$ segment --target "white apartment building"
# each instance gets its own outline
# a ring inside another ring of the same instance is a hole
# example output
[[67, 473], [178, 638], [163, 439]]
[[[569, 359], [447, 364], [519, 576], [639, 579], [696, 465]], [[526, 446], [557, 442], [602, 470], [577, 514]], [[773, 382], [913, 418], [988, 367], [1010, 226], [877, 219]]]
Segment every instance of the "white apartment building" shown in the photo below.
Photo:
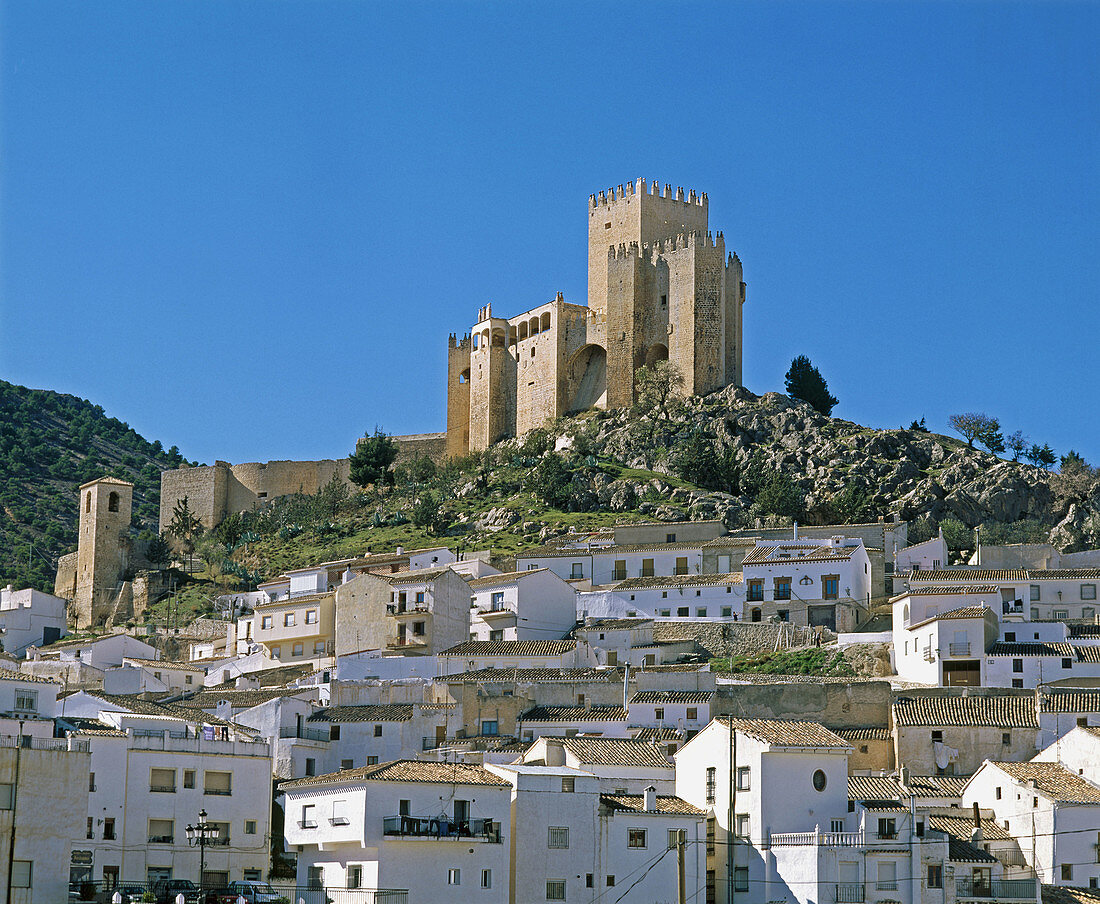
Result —
[[576, 595], [572, 586], [548, 569], [542, 568], [475, 578], [469, 582], [471, 596], [470, 641], [529, 640], [558, 639], [566, 635], [576, 623]]
[[903, 681], [939, 686], [978, 686], [992, 684], [986, 673], [986, 650], [994, 645], [1000, 632], [996, 610], [980, 605], [971, 605], [936, 614], [919, 621], [905, 620], [905, 614], [911, 610], [899, 600], [895, 604], [895, 610], [902, 604], [902, 619], [894, 623], [894, 656], [896, 673]]
[[0, 589], [0, 637], [4, 652], [14, 656], [21, 656], [29, 645], [44, 646], [59, 640], [68, 633], [66, 621], [66, 600], [32, 588], [28, 588], [16, 591], [10, 585]]
[[480, 767], [457, 763], [415, 762], [405, 760], [296, 780], [281, 785], [286, 845], [298, 851], [298, 885], [344, 889], [405, 889], [410, 902], [453, 901], [501, 902], [509, 900], [509, 846], [512, 833], [509, 783]]
[[126, 656], [121, 666], [104, 670], [103, 688], [105, 693], [120, 694], [135, 694], [149, 692], [160, 694], [190, 692], [204, 687], [206, 672], [204, 668], [192, 663], [150, 659]]
[[745, 593], [741, 573], [726, 574], [692, 574], [677, 576], [630, 577], [614, 586], [576, 592], [577, 615], [583, 620], [641, 618], [671, 621], [734, 621], [743, 619]]
[[69, 736], [88, 743], [92, 753], [87, 785], [86, 823], [72, 843], [93, 852], [92, 880], [114, 883], [118, 881], [151, 882], [167, 878], [199, 879], [200, 851], [186, 840], [185, 827], [200, 821], [200, 811], [207, 811], [206, 821], [218, 825], [219, 835], [205, 851], [205, 884], [216, 888], [235, 880], [265, 879], [271, 857], [269, 848], [272, 762], [270, 745], [222, 731], [229, 739], [215, 739], [215, 729], [150, 716], [123, 716], [103, 712], [104, 720], [119, 727], [77, 730]]
[[[565, 580], [582, 580], [593, 586], [613, 584], [628, 578], [701, 574], [703, 570], [703, 542], [669, 542], [662, 543], [629, 544], [580, 548], [557, 547], [532, 550], [518, 554], [516, 560], [516, 570], [547, 568]], [[669, 524], [666, 536], [675, 537], [678, 525]]]
[[903, 577], [910, 590], [929, 585], [943, 585], [978, 584], [995, 586], [1002, 595], [1004, 614], [1017, 614], [1034, 621], [1047, 620], [1060, 621], [1073, 620], [1094, 621], [1098, 610], [1097, 587], [1100, 583], [1100, 568], [1038, 569], [994, 569], [975, 567], [959, 567], [948, 569], [910, 572]]
[[341, 771], [403, 759], [413, 759], [425, 750], [434, 748], [446, 738], [449, 710], [438, 706], [409, 703], [337, 706], [320, 709], [305, 720], [306, 736], [318, 730], [328, 742], [323, 757], [312, 763], [307, 758], [300, 776], [308, 776]]
[[523, 752], [522, 763], [529, 765], [563, 766], [592, 774], [598, 778], [600, 790], [607, 794], [642, 796], [647, 787], [653, 787], [660, 795], [673, 795], [675, 791], [675, 766], [663, 747], [654, 742], [631, 739], [582, 736], [551, 736], [543, 735]]
[[89, 755], [87, 743], [81, 741], [6, 734], [5, 727], [0, 727], [0, 891], [11, 904], [52, 904], [67, 900], [73, 851], [83, 848], [81, 839], [88, 796]]

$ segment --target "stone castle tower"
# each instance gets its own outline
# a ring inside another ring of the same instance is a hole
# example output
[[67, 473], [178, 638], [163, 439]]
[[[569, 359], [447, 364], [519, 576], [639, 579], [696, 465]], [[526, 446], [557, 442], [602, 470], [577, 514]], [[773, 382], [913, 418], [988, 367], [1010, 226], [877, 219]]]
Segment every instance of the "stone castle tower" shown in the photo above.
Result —
[[739, 258], [726, 252], [723, 235], [708, 232], [708, 195], [639, 181], [589, 197], [588, 306], [565, 302], [560, 292], [554, 300], [512, 318], [496, 318], [487, 304], [467, 336], [449, 336], [447, 455], [461, 455], [542, 425], [549, 419], [594, 407], [626, 407], [633, 403], [635, 372], [644, 365], [667, 359], [681, 371], [687, 393], [701, 395], [742, 381], [742, 309], [746, 292]]
[[109, 611], [129, 563], [130, 551], [129, 531], [131, 520], [133, 484], [113, 477], [103, 477], [80, 486], [80, 509], [73, 606], [78, 628], [102, 623]]

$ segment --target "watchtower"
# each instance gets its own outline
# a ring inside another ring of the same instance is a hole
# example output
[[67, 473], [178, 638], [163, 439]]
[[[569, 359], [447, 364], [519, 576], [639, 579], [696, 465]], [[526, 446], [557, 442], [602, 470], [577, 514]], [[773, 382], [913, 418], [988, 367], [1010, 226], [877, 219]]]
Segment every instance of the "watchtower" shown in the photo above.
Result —
[[132, 508], [133, 484], [113, 477], [105, 477], [83, 484], [79, 490], [79, 525], [74, 606], [78, 629], [101, 623], [107, 615], [114, 595], [129, 565], [130, 555], [129, 531]]

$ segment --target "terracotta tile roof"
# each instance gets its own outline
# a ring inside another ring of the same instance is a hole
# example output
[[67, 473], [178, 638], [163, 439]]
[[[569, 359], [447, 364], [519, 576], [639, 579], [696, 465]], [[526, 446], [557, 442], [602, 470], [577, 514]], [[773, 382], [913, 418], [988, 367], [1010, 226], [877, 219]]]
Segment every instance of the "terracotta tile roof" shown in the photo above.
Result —
[[631, 630], [653, 625], [655, 620], [649, 618], [599, 618], [588, 620], [586, 624], [577, 629], [598, 630]]
[[[742, 562], [742, 566], [765, 565], [780, 565], [789, 563], [847, 561], [862, 547], [832, 547], [818, 543], [811, 546], [800, 544], [796, 547], [786, 543], [783, 547], [759, 546], [747, 554]], [[805, 549], [802, 554], [782, 554], [793, 549]]]
[[1078, 661], [1092, 663], [1100, 663], [1100, 647], [1090, 646], [1074, 646]]
[[517, 560], [524, 560], [546, 558], [564, 558], [575, 557], [580, 558], [590, 555], [612, 555], [648, 552], [661, 552], [702, 549], [703, 541], [697, 542], [684, 542], [596, 546], [582, 549], [559, 547], [538, 547], [517, 553]]
[[521, 571], [516, 571], [494, 575], [484, 576], [467, 582], [471, 589], [479, 589], [486, 587], [494, 586], [498, 584], [507, 584], [516, 582], [528, 576], [549, 570], [545, 568], [539, 568]]
[[964, 696], [903, 696], [896, 699], [892, 707], [895, 724], [899, 726], [968, 726], [1010, 728], [1037, 728], [1037, 721], [1034, 698], [1031, 694], [1015, 696], [1004, 695], [988, 696], [984, 695]]
[[731, 725], [744, 734], [766, 743], [786, 747], [851, 749], [851, 745], [845, 740], [827, 729], [821, 723], [809, 721], [746, 719], [721, 716], [720, 721], [727, 725]]
[[970, 607], [961, 607], [929, 617], [919, 622], [910, 625], [907, 629], [912, 630], [939, 620], [970, 619], [984, 618], [990, 615], [997, 616], [992, 608], [981, 606], [972, 606]]
[[1100, 713], [1100, 688], [1060, 688], [1050, 687], [1043, 690], [1039, 697], [1039, 707], [1041, 713]]
[[1068, 643], [1036, 642], [996, 642], [987, 651], [987, 656], [1008, 656], [1012, 657], [1037, 656], [1066, 657], [1076, 659], [1075, 647]]
[[432, 569], [420, 569], [390, 574], [374, 575], [391, 584], [428, 583], [436, 580], [445, 574], [449, 573], [456, 574], [450, 569], [445, 567]]
[[1000, 588], [994, 585], [986, 585], [976, 584], [974, 585], [932, 585], [916, 587], [892, 597], [892, 602], [910, 596], [929, 596], [979, 594], [993, 594], [998, 593]]
[[0, 668], [0, 680], [4, 680], [35, 683], [46, 683], [60, 686], [62, 683], [54, 679], [40, 677], [18, 671], [2, 668]]
[[635, 730], [633, 737], [637, 740], [654, 741], [659, 742], [682, 741], [684, 736], [683, 732], [671, 727], [646, 727]]
[[[678, 797], [658, 795], [656, 799], [656, 812], [667, 814], [679, 815], [702, 816], [706, 811], [700, 809]], [[644, 798], [639, 795], [600, 795], [600, 802], [610, 810], [624, 812], [646, 812], [644, 805]]]
[[650, 741], [622, 738], [584, 737], [555, 737], [551, 739], [559, 742], [583, 764], [615, 766], [645, 767], [671, 769], [673, 764], [667, 759], [663, 748]]
[[848, 741], [861, 741], [868, 740], [885, 741], [891, 739], [889, 729], [885, 727], [870, 726], [866, 727], [828, 727], [831, 732]]
[[1042, 904], [1100, 904], [1100, 889], [1068, 886], [1061, 886], [1042, 884], [1041, 889], [1041, 898]]
[[1073, 580], [1078, 579], [1093, 580], [1100, 579], [1100, 569], [1092, 568], [1080, 568], [1076, 569], [1039, 569], [1026, 571], [1030, 580]]
[[1057, 763], [1028, 762], [1024, 763], [1004, 762], [990, 762], [994, 766], [1018, 781], [1027, 784], [1034, 783], [1036, 790], [1053, 800], [1060, 803], [1091, 804], [1100, 805], [1100, 787], [1094, 785]]
[[249, 708], [277, 699], [291, 696], [305, 691], [281, 688], [279, 689], [262, 689], [224, 690], [214, 689], [204, 690], [185, 699], [174, 701], [174, 706], [203, 709], [216, 707], [222, 700], [227, 700], [234, 709]]
[[[246, 677], [257, 680], [263, 688], [279, 688], [284, 687], [294, 680], [313, 674], [316, 670], [312, 663], [302, 663], [274, 667], [248, 673]], [[235, 689], [235, 679], [228, 682], [223, 682], [215, 687], [227, 689]]]
[[705, 547], [737, 548], [744, 547], [756, 547], [759, 538], [741, 538], [726, 536], [721, 536], [704, 542], [702, 545]]
[[423, 761], [398, 760], [379, 764], [317, 776], [308, 777], [281, 783], [280, 788], [284, 790], [296, 789], [314, 785], [366, 781], [424, 782], [464, 785], [487, 785], [510, 787], [509, 783], [492, 773], [480, 767], [462, 763], [447, 763]]
[[988, 852], [954, 836], [949, 836], [948, 845], [948, 861], [959, 863], [997, 863], [996, 858]]
[[123, 656], [123, 663], [132, 663], [144, 667], [169, 669], [196, 672], [205, 674], [206, 669], [202, 667], [193, 665], [189, 662], [162, 660], [154, 660], [128, 656]]
[[489, 682], [494, 683], [514, 682], [514, 683], [558, 681], [569, 682], [621, 682], [623, 678], [623, 669], [614, 667], [601, 669], [588, 667], [559, 669], [503, 668], [485, 668], [437, 678], [436, 681], [447, 683]]
[[910, 776], [906, 790], [902, 790], [898, 776], [848, 776], [848, 795], [850, 799], [862, 800], [869, 799], [907, 799], [910, 793], [919, 798], [952, 798], [961, 796], [962, 788], [970, 776]]
[[1070, 637], [1100, 637], [1100, 625], [1094, 624], [1071, 624], [1067, 625]]
[[924, 583], [952, 584], [957, 582], [1008, 583], [1019, 583], [1028, 581], [1028, 572], [1023, 569], [986, 569], [975, 568], [969, 569], [934, 570], [921, 570], [908, 572], [905, 578], [911, 582], [916, 581]]
[[630, 699], [629, 703], [652, 704], [709, 704], [714, 696], [714, 692], [700, 691], [642, 691], [637, 693]]
[[708, 574], [665, 576], [655, 576], [628, 578], [617, 583], [615, 590], [628, 590], [667, 587], [686, 587], [719, 586], [743, 583], [743, 575], [738, 572], [727, 574]]
[[[943, 832], [961, 840], [969, 840], [974, 827], [972, 817], [957, 814], [937, 813], [929, 813], [926, 818], [929, 827], [935, 830]], [[1013, 841], [1013, 836], [993, 819], [983, 818], [980, 821], [984, 841]]]
[[593, 706], [588, 708], [575, 706], [535, 706], [522, 713], [519, 717], [520, 722], [576, 722], [627, 721], [627, 712], [624, 708], [617, 706]]
[[406, 722], [412, 719], [415, 707], [410, 703], [393, 704], [355, 705], [322, 708], [308, 717], [307, 722], [351, 723], [356, 722]]
[[501, 641], [466, 641], [439, 653], [440, 656], [548, 656], [562, 655], [576, 649], [576, 640], [503, 640]]
[[908, 805], [903, 803], [899, 800], [881, 799], [863, 799], [858, 801], [867, 809], [872, 810], [895, 811], [904, 811], [908, 809]]

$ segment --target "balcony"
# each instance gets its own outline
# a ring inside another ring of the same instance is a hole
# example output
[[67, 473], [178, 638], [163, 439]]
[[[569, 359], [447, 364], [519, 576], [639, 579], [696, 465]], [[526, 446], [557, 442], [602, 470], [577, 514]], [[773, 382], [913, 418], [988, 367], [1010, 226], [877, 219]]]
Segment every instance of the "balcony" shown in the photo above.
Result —
[[336, 816], [329, 818], [329, 824], [332, 826], [345, 826], [350, 824], [350, 820], [346, 817]]
[[285, 726], [280, 728], [279, 733], [279, 738], [294, 738], [327, 743], [331, 740], [330, 731], [317, 729], [301, 728], [294, 726]]
[[176, 793], [177, 789], [175, 785], [159, 784], [150, 784], [150, 793]]
[[972, 877], [956, 878], [956, 895], [960, 901], [964, 899], [1005, 901], [1010, 900], [1032, 901], [1036, 900], [1036, 879], [996, 879], [975, 881]]
[[1024, 605], [1022, 600], [1016, 600], [1010, 602], [1005, 600], [1002, 604], [1002, 613], [1005, 615], [1011, 615], [1015, 614], [1022, 615], [1024, 612]]
[[931, 662], [935, 660], [935, 656], [936, 652], [934, 648], [930, 646], [924, 647], [922, 652], [923, 658], [927, 661]]
[[429, 608], [426, 602], [421, 603], [387, 604], [387, 614], [400, 619], [401, 618], [412, 617], [429, 613]]
[[808, 846], [813, 845], [831, 847], [864, 847], [864, 835], [860, 832], [807, 832], [805, 833], [790, 833], [770, 834], [768, 843], [770, 847], [791, 846]]
[[482, 620], [506, 619], [516, 619], [516, 612], [509, 608], [500, 606], [484, 610], [477, 612]]
[[835, 901], [839, 904], [862, 904], [865, 900], [865, 889], [863, 884], [859, 883], [839, 883], [836, 887]]
[[392, 639], [387, 642], [387, 648], [396, 649], [424, 649], [427, 645], [427, 641], [426, 636], [409, 635], [405, 635]]
[[174, 844], [174, 835], [150, 835], [148, 838], [148, 843], [153, 844]]
[[405, 816], [384, 817], [383, 824], [384, 835], [394, 837], [469, 841], [473, 840], [491, 843], [500, 843], [501, 839], [499, 825], [492, 820], [482, 818], [455, 821], [447, 818], [432, 818]]
[[308, 830], [317, 828], [318, 824], [315, 820], [310, 820], [299, 820], [297, 824], [298, 824], [299, 828]]
[[625, 568], [623, 569], [619, 569], [613, 570], [611, 578], [614, 581], [622, 581], [627, 579], [627, 572]]
[[949, 654], [952, 656], [966, 656], [970, 655], [971, 649], [971, 645], [968, 641], [964, 643], [949, 643]]
[[897, 880], [878, 880], [875, 884], [876, 890], [883, 891], [892, 891], [897, 890], [898, 886]]
[[232, 793], [231, 789], [219, 788], [204, 788], [204, 795], [223, 796], [231, 796]]

